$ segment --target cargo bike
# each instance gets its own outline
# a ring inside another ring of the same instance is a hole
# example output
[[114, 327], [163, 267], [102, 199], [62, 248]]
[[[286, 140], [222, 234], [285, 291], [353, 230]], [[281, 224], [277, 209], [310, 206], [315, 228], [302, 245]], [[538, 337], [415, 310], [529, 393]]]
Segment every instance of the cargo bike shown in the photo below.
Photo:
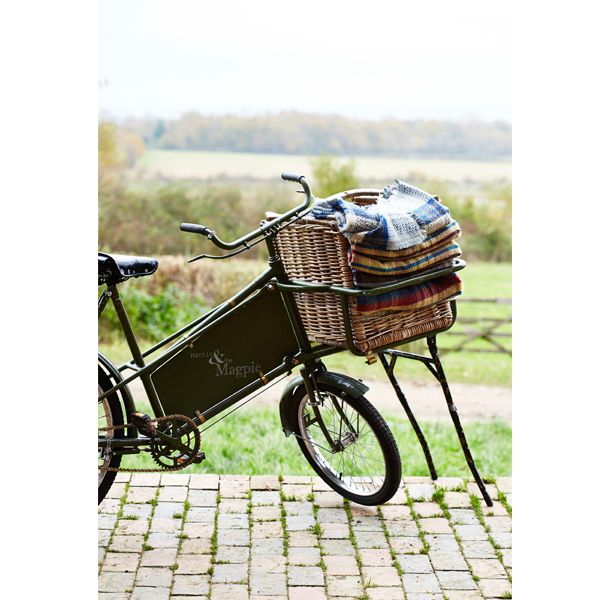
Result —
[[[100, 352], [98, 356], [98, 502], [105, 497], [119, 471], [180, 470], [205, 459], [200, 440], [207, 429], [297, 369], [300, 373], [285, 385], [278, 405], [284, 435], [296, 439], [305, 458], [318, 475], [337, 493], [364, 506], [382, 504], [395, 496], [401, 481], [401, 461], [396, 442], [385, 420], [365, 396], [369, 386], [351, 376], [328, 371], [322, 359], [346, 349], [372, 363], [379, 359], [419, 440], [432, 478], [438, 478], [429, 447], [394, 373], [398, 358], [421, 361], [440, 383], [467, 462], [488, 506], [492, 503], [471, 455], [438, 353], [436, 335], [452, 327], [457, 316], [454, 298], [426, 308], [381, 315], [365, 315], [354, 308], [356, 296], [380, 294], [461, 270], [466, 264], [457, 258], [447, 268], [368, 290], [354, 288], [347, 257], [347, 242], [333, 221], [311, 219], [309, 214], [314, 198], [305, 177], [283, 172], [282, 179], [302, 185], [303, 203], [281, 215], [270, 215], [258, 228], [232, 242], [226, 242], [206, 226], [183, 223], [180, 230], [204, 236], [228, 255], [200, 255], [194, 258], [226, 259], [264, 241], [269, 254], [267, 270], [233, 296], [143, 352], [136, 341], [118, 286], [130, 278], [152, 275], [159, 266], [156, 259], [98, 253], [98, 283], [103, 289], [98, 302], [99, 319], [109, 301], [113, 304], [133, 359], [118, 367]], [[148, 452], [157, 464], [156, 469], [120, 469], [123, 456]], [[136, 379], [141, 380], [153, 414], [138, 412], [129, 386]], [[355, 190], [343, 193], [344, 198], [360, 205], [375, 202], [380, 190]], [[426, 337], [429, 357], [396, 348], [401, 345]]]

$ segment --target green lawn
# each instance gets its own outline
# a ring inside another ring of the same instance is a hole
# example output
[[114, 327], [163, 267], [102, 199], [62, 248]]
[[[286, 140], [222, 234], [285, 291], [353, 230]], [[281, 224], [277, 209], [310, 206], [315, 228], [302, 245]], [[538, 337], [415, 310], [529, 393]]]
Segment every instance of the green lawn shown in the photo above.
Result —
[[[451, 331], [464, 331], [466, 326], [461, 323], [461, 317], [467, 318], [484, 317], [503, 318], [510, 317], [512, 310], [511, 304], [470, 304], [468, 298], [511, 298], [511, 263], [468, 263], [468, 265], [460, 274], [464, 284], [464, 296], [457, 301], [457, 322]], [[449, 382], [456, 382], [510, 387], [511, 383], [511, 358], [508, 354], [467, 352], [451, 353], [444, 354], [443, 349], [455, 345], [464, 338], [447, 334], [440, 334], [438, 341], [445, 371]], [[327, 358], [325, 362], [329, 369], [350, 374], [356, 377], [367, 379], [386, 380], [385, 374], [379, 365], [367, 365], [364, 359], [346, 352]], [[413, 381], [431, 380], [431, 376], [423, 364], [405, 360], [398, 364], [397, 371], [401, 379]], [[426, 341], [421, 340], [409, 345], [408, 350], [427, 353]], [[485, 340], [470, 344], [471, 348], [492, 348]], [[511, 333], [512, 329], [511, 325], [504, 325], [497, 331]], [[511, 338], [503, 338], [503, 344], [511, 349]]]
[[[283, 435], [277, 409], [262, 407], [244, 407], [208, 430], [202, 439], [202, 448], [207, 457], [203, 464], [190, 467], [186, 472], [201, 472], [243, 474], [311, 474], [312, 470], [304, 458], [295, 440]], [[481, 473], [488, 477], [511, 475], [511, 427], [502, 421], [469, 423], [465, 425], [466, 435]], [[469, 472], [459, 445], [454, 428], [449, 424], [422, 422], [422, 428], [430, 446], [433, 457], [440, 476], [452, 476], [469, 477]], [[413, 476], [428, 475], [426, 463], [416, 437], [406, 420], [396, 416], [386, 415], [386, 419], [394, 434], [400, 451], [404, 474]], [[149, 455], [127, 456], [121, 466], [138, 467], [153, 467], [154, 463]]]

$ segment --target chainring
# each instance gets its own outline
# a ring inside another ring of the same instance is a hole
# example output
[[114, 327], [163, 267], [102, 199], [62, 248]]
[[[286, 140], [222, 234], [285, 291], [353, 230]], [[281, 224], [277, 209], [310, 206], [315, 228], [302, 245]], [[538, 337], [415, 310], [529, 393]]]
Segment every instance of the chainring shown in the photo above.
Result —
[[163, 469], [173, 470], [174, 469], [181, 469], [193, 463], [200, 449], [200, 434], [197, 427], [182, 433], [177, 431], [182, 427], [189, 424], [190, 419], [184, 419], [177, 415], [158, 423], [157, 428], [158, 431], [172, 437], [176, 437], [187, 449], [185, 451], [179, 448], [174, 448], [158, 436], [152, 437], [150, 445], [150, 452], [155, 462]]
[[[189, 431], [183, 434], [183, 442], [186, 447], [186, 451], [173, 447], [158, 438], [152, 439], [150, 443], [150, 452], [154, 460], [161, 468], [132, 468], [110, 467], [99, 467], [101, 472], [109, 471], [114, 472], [158, 472], [166, 470], [170, 471], [181, 470], [194, 463], [201, 454], [200, 449], [201, 437], [199, 429], [192, 419], [184, 415], [176, 414], [151, 419], [160, 431], [170, 436], [170, 432], [175, 431], [184, 424], [189, 426]], [[133, 427], [132, 422], [121, 425], [116, 425], [97, 428], [100, 431], [113, 431]]]

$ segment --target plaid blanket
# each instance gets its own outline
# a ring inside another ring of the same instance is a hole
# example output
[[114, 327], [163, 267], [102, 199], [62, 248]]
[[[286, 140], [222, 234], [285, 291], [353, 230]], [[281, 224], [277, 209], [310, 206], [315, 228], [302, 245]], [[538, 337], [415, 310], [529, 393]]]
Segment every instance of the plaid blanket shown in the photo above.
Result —
[[456, 221], [451, 221], [449, 224], [427, 236], [421, 244], [408, 248], [391, 251], [383, 250], [361, 243], [355, 243], [351, 244], [353, 252], [365, 255], [377, 257], [383, 259], [396, 259], [417, 257], [447, 244], [453, 240], [458, 239], [461, 235], [460, 227]]
[[437, 264], [433, 268], [427, 267], [412, 272], [406, 276], [399, 276], [379, 275], [358, 271], [352, 271], [353, 279], [356, 287], [360, 289], [369, 289], [389, 285], [396, 282], [401, 281], [410, 277], [418, 276], [444, 269], [452, 266], [454, 261], [451, 259]]
[[408, 203], [412, 200], [416, 201], [418, 206], [423, 202], [431, 198], [431, 194], [424, 191], [403, 181], [395, 180], [394, 184], [389, 186], [385, 186], [382, 192], [382, 196], [384, 199], [393, 198], [397, 201]]
[[426, 307], [451, 298], [462, 293], [462, 283], [459, 277], [454, 273], [449, 275], [434, 279], [424, 283], [400, 289], [376, 296], [368, 296], [356, 297], [356, 309], [363, 313], [371, 313], [383, 311], [411, 310]]
[[459, 245], [454, 242], [432, 251], [411, 258], [394, 260], [390, 259], [383, 260], [370, 256], [351, 251], [349, 258], [349, 264], [353, 271], [368, 273], [379, 275], [396, 276], [402, 276], [411, 275], [416, 272], [430, 269], [439, 264], [458, 257], [461, 255], [461, 250]]
[[389, 251], [408, 248], [423, 243], [427, 236], [449, 224], [451, 220], [448, 208], [422, 190], [403, 184], [405, 189], [402, 193], [398, 192], [382, 198], [375, 204], [362, 207], [339, 198], [334, 198], [315, 202], [311, 212], [313, 217], [319, 219], [335, 217], [340, 230], [351, 242]]

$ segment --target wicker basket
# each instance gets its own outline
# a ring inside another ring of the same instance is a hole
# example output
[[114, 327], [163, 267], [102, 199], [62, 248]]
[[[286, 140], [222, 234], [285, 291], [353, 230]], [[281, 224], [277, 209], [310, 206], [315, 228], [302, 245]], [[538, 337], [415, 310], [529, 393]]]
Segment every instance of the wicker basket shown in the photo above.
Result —
[[[348, 242], [333, 220], [319, 220], [307, 218], [296, 222], [283, 229], [275, 238], [276, 245], [290, 279], [354, 288], [353, 278], [348, 262]], [[448, 300], [425, 308], [411, 310], [370, 314], [360, 313], [354, 308], [355, 299], [349, 297], [349, 309], [353, 344], [362, 353], [369, 354], [377, 349], [450, 327], [454, 321], [451, 304]], [[295, 293], [296, 300], [304, 326], [311, 341], [348, 348], [340, 295], [332, 293]], [[380, 190], [355, 190], [343, 193], [344, 198], [359, 204], [374, 203], [379, 194]]]

